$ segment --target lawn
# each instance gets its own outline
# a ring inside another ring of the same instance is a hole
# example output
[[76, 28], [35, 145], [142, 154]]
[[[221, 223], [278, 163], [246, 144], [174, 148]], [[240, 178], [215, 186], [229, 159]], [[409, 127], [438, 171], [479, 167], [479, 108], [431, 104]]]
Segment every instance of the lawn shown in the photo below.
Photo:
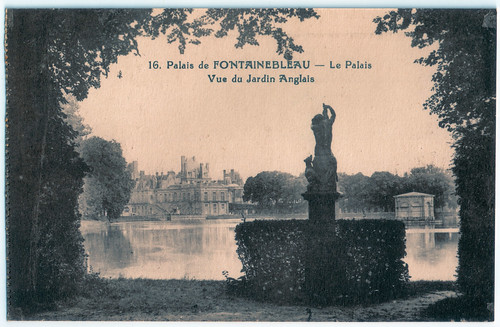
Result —
[[225, 292], [225, 281], [175, 280], [124, 279], [105, 279], [95, 278], [90, 280], [85, 293], [69, 301], [63, 301], [48, 309], [24, 316], [20, 311], [12, 310], [10, 314], [10, 320], [45, 320], [98, 321], [102, 320], [123, 321], [297, 321], [432, 321], [436, 319], [423, 314], [423, 310], [441, 300], [457, 296], [454, 282], [410, 282], [408, 296], [402, 299], [373, 305], [344, 307], [332, 306], [320, 308], [303, 305], [279, 305], [231, 296]]

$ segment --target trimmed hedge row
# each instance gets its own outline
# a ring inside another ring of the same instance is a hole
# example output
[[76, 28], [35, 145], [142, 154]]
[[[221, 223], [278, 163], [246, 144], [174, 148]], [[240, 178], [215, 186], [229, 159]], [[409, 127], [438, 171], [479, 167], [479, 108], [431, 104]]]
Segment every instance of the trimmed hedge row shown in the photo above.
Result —
[[244, 272], [246, 285], [245, 292], [251, 296], [264, 301], [279, 301], [284, 298], [286, 302], [303, 299], [305, 282], [304, 272], [306, 243], [305, 241], [306, 221], [301, 220], [279, 221], [263, 221], [257, 220], [252, 222], [247, 222], [237, 225], [235, 229], [238, 248], [237, 252], [243, 266], [242, 272]]
[[409, 279], [407, 265], [401, 260], [405, 255], [405, 228], [402, 222], [390, 220], [342, 220], [326, 223], [316, 223], [306, 220], [276, 221], [257, 221], [239, 224], [236, 228], [236, 239], [238, 246], [238, 255], [243, 265], [245, 294], [260, 300], [282, 303], [307, 302], [320, 305], [331, 304], [349, 304], [377, 302], [394, 298], [404, 294], [406, 283]]

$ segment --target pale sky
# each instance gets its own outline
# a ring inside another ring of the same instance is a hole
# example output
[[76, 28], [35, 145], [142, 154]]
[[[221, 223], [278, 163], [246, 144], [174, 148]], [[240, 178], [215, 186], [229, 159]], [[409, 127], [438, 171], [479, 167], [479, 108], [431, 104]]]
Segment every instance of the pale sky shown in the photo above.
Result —
[[[180, 171], [180, 156], [196, 156], [199, 161], [210, 163], [211, 178], [220, 178], [224, 169], [236, 169], [244, 179], [265, 170], [277, 170], [299, 175], [304, 169], [304, 159], [314, 152], [314, 137], [310, 128], [312, 116], [322, 111], [322, 103], [327, 103], [336, 110], [337, 118], [333, 127], [332, 150], [337, 159], [339, 172], [371, 174], [376, 171], [388, 171], [401, 174], [415, 167], [431, 164], [448, 169], [453, 152], [449, 133], [438, 127], [437, 117], [424, 110], [422, 105], [431, 93], [433, 69], [412, 63], [427, 51], [410, 48], [410, 39], [401, 34], [374, 35], [373, 17], [384, 14], [386, 10], [339, 9], [335, 10], [318, 10], [321, 17], [303, 22], [291, 21], [284, 27], [304, 49], [304, 53], [294, 55], [294, 60], [309, 60], [312, 66], [306, 70], [227, 70], [213, 69], [213, 60], [285, 60], [276, 53], [276, 44], [272, 39], [260, 38], [260, 46], [246, 46], [242, 49], [234, 49], [235, 35], [220, 39], [205, 37], [200, 45], [189, 45], [182, 56], [175, 45], [167, 43], [165, 38], [139, 40], [140, 56], [121, 57], [99, 89], [90, 91], [88, 98], [81, 103], [80, 113], [92, 128], [94, 135], [120, 142], [127, 162], [138, 160], [140, 169], [150, 173], [172, 170]], [[235, 73], [247, 80], [249, 74], [256, 76], [285, 74], [289, 76], [308, 75], [315, 78], [314, 83], [280, 83], [276, 77], [276, 83], [230, 83]], [[167, 60], [193, 63], [196, 68], [188, 70], [166, 69]], [[371, 63], [372, 69], [345, 69], [345, 60]], [[209, 73], [228, 78], [228, 83], [209, 83]], [[149, 61], [158, 60], [163, 67], [159, 70], [149, 70]], [[200, 70], [197, 65], [202, 61], [210, 64], [210, 69]], [[329, 69], [330, 62], [341, 63], [342, 69]], [[123, 78], [117, 77], [120, 70]]]

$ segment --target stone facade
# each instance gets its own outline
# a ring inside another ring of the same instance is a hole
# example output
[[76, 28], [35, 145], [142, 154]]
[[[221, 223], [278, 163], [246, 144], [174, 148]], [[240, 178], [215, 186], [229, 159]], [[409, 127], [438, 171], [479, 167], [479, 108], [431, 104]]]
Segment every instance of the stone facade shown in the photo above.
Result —
[[394, 196], [395, 200], [395, 215], [396, 219], [415, 220], [435, 220], [434, 209], [434, 195], [427, 194], [416, 192], [411, 192], [403, 194]]
[[[137, 175], [135, 187], [132, 192], [130, 200], [123, 214], [127, 216], [145, 216], [149, 215], [153, 216], [163, 213], [173, 214], [214, 216], [230, 214], [230, 204], [243, 204], [243, 183], [238, 173], [233, 170], [228, 173], [224, 172], [224, 179], [220, 181], [212, 180], [209, 175], [209, 164], [197, 163], [195, 157], [187, 158], [183, 156], [181, 160], [181, 171], [177, 174], [171, 170], [167, 174], [159, 173], [152, 175], [147, 175], [142, 171], [138, 173], [132, 172], [132, 175]], [[130, 167], [137, 169], [137, 164], [133, 163]]]

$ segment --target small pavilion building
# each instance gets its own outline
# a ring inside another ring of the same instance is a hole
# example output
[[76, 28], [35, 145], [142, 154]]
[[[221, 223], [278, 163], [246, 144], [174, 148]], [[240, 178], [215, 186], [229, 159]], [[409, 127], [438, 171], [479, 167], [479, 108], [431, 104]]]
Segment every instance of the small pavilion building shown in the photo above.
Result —
[[416, 192], [412, 192], [408, 193], [402, 194], [394, 196], [395, 200], [395, 215], [396, 219], [411, 220], [435, 220], [434, 209], [434, 195]]

